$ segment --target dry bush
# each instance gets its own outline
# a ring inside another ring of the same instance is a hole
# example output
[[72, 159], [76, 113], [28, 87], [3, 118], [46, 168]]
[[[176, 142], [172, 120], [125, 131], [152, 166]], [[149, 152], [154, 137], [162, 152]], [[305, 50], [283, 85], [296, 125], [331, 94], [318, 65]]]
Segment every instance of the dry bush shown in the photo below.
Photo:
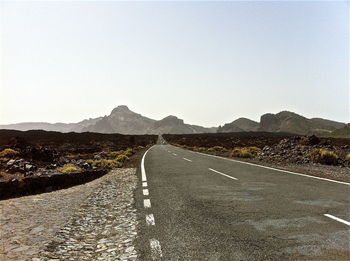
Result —
[[221, 146], [215, 146], [212, 148], [216, 151], [223, 152], [227, 152], [227, 149]]
[[91, 166], [95, 167], [112, 168], [118, 168], [122, 166], [122, 163], [115, 159], [113, 160], [101, 159], [103, 160], [87, 160], [86, 162], [90, 164]]
[[331, 151], [324, 149], [315, 149], [310, 155], [310, 159], [314, 162], [330, 165], [336, 165], [338, 162], [338, 155], [332, 151]]
[[130, 148], [126, 150], [123, 152], [123, 156], [124, 155], [128, 157], [132, 156], [134, 154], [134, 150]]
[[73, 164], [67, 164], [65, 165], [57, 170], [59, 170], [59, 172], [64, 173], [80, 172], [81, 170], [82, 169], [77, 166]]
[[110, 154], [109, 155], [114, 158], [115, 158], [122, 154], [123, 153], [122, 149], [121, 151], [116, 151], [110, 152]]
[[247, 158], [251, 158], [255, 156], [255, 155], [261, 151], [259, 148], [255, 147], [239, 147], [235, 148], [231, 151], [230, 156], [231, 157]]
[[12, 149], [8, 148], [0, 152], [0, 157], [5, 158], [11, 158], [16, 156], [20, 153]]
[[350, 162], [350, 153], [347, 154], [345, 159]]
[[124, 154], [121, 154], [123, 155], [118, 155], [120, 156], [116, 157], [116, 160], [120, 162], [124, 162], [128, 160], [130, 158]]

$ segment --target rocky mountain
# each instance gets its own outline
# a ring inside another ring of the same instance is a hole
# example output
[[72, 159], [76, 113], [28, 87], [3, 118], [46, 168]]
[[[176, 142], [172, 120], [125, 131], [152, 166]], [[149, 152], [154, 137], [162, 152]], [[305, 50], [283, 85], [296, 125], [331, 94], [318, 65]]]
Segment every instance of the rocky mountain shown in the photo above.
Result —
[[179, 134], [202, 133], [209, 132], [214, 132], [217, 130], [214, 128], [205, 128], [200, 126], [185, 124], [183, 120], [178, 118], [174, 116], [169, 116], [159, 121], [151, 119], [131, 111], [128, 107], [123, 105], [124, 106], [119, 106], [113, 110], [109, 116], [106, 116], [99, 121], [92, 125], [86, 127], [82, 130], [85, 131], [107, 133], [136, 134], [161, 134], [165, 133], [174, 134], [178, 133]]
[[5, 125], [0, 125], [0, 129], [10, 129], [26, 131], [27, 130], [39, 129], [48, 131], [71, 132], [90, 132], [109, 133], [132, 134], [164, 134], [162, 133], [177, 134], [204, 133], [209, 132], [216, 132], [216, 128], [209, 128], [193, 125], [185, 124], [183, 120], [173, 116], [169, 116], [159, 121], [148, 118], [132, 111], [127, 106], [123, 105], [113, 109], [110, 115], [93, 119], [84, 120], [77, 123], [54, 123], [54, 124], [42, 122], [34, 122]]
[[332, 137], [343, 138], [350, 138], [350, 124], [346, 124], [344, 127], [337, 129], [331, 132], [330, 136]]
[[313, 134], [321, 136], [347, 137], [350, 127], [344, 123], [318, 118], [312, 118], [310, 119], [292, 112], [287, 111], [283, 111], [276, 114], [268, 113], [261, 116], [259, 123], [246, 118], [240, 118], [219, 128], [206, 128], [201, 126], [186, 124], [183, 120], [171, 115], [161, 120], [156, 120], [148, 118], [132, 111], [126, 105], [121, 105], [112, 110], [110, 115], [93, 119], [89, 119], [76, 123], [57, 123], [33, 122], [22, 123], [6, 125], [0, 125], [0, 129], [10, 129], [26, 131], [27, 130], [40, 129], [49, 131], [70, 132], [90, 132], [109, 133], [132, 134], [181, 134], [202, 133], [225, 132], [251, 132], [255, 131], [276, 132], [283, 132], [304, 135], [309, 135]]
[[309, 119], [305, 117], [292, 112], [287, 111], [283, 111], [276, 114], [268, 113], [261, 116], [259, 123], [243, 118], [233, 121], [232, 123], [226, 124], [221, 128], [218, 129], [218, 132], [229, 132], [252, 131], [279, 132], [294, 133], [294, 134], [307, 135], [316, 134], [314, 135], [324, 136], [331, 135], [332, 132], [338, 129], [342, 128], [347, 124], [343, 123], [319, 118], [313, 118]]
[[4, 125], [0, 125], [0, 129], [9, 129], [25, 131], [30, 130], [44, 130], [49, 131], [70, 132], [80, 132], [86, 127], [90, 125], [94, 124], [101, 119], [103, 118], [101, 117], [93, 119], [87, 119], [77, 123], [58, 123], [36, 122], [28, 122], [13, 124]]
[[259, 127], [259, 123], [249, 119], [245, 118], [240, 118], [236, 120], [223, 126], [218, 128], [217, 132], [240, 132], [253, 131], [257, 131], [258, 127]]

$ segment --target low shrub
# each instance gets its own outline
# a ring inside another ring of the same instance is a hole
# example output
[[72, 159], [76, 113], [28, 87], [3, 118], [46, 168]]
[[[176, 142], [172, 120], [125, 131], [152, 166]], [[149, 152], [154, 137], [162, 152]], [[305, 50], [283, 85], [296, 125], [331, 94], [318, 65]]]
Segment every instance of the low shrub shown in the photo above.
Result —
[[125, 150], [123, 154], [128, 157], [132, 156], [134, 154], [134, 150], [130, 148], [126, 150]]
[[109, 155], [114, 158], [115, 158], [122, 154], [123, 153], [122, 149], [121, 151], [116, 151], [110, 152], [110, 154]]
[[20, 153], [19, 152], [9, 148], [7, 148], [0, 152], [0, 157], [7, 158], [11, 158], [16, 156]]
[[349, 152], [346, 156], [346, 160], [350, 162], [350, 154]]
[[235, 148], [231, 151], [230, 156], [231, 157], [247, 158], [251, 158], [255, 156], [255, 155], [261, 151], [259, 148], [255, 147], [239, 147]]
[[227, 149], [221, 146], [215, 146], [212, 148], [216, 151], [222, 152], [226, 152], [227, 150]]
[[130, 158], [124, 154], [120, 155], [115, 159], [120, 162], [124, 162], [128, 160]]
[[330, 165], [336, 165], [338, 162], [338, 156], [335, 152], [324, 149], [315, 149], [310, 155], [310, 157], [313, 162]]
[[95, 167], [112, 168], [118, 168], [122, 166], [122, 163], [115, 159], [113, 160], [101, 159], [103, 160], [87, 160], [86, 162], [92, 166]]
[[59, 172], [64, 173], [80, 172], [81, 170], [82, 169], [77, 166], [73, 164], [67, 164], [65, 165], [57, 170], [59, 170]]

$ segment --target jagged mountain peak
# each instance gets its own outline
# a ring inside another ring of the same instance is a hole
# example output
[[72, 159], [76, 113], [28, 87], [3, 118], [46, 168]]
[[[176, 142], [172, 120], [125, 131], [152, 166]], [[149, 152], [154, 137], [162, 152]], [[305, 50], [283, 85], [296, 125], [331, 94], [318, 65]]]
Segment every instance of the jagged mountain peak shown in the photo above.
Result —
[[120, 113], [126, 113], [133, 112], [127, 107], [129, 106], [124, 105], [120, 105], [118, 106], [112, 110], [111, 114]]
[[159, 121], [160, 123], [169, 124], [184, 124], [184, 121], [183, 120], [178, 118], [178, 117], [171, 115], [168, 116]]

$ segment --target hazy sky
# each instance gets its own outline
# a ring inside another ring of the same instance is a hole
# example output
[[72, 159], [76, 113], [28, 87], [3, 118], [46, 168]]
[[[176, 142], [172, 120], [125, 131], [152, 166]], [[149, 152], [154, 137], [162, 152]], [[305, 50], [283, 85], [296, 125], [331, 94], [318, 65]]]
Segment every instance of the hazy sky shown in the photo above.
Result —
[[210, 126], [216, 126], [243, 116], [256, 120], [264, 113], [291, 110], [309, 117], [322, 117], [349, 123], [349, 5], [348, 1], [268, 2], [48, 2], [5, 2], [0, 2], [1, 32], [0, 124], [28, 121], [76, 122], [86, 118], [107, 115], [117, 105], [125, 104], [134, 111], [155, 119], [160, 119], [170, 114], [183, 118], [188, 123]]

